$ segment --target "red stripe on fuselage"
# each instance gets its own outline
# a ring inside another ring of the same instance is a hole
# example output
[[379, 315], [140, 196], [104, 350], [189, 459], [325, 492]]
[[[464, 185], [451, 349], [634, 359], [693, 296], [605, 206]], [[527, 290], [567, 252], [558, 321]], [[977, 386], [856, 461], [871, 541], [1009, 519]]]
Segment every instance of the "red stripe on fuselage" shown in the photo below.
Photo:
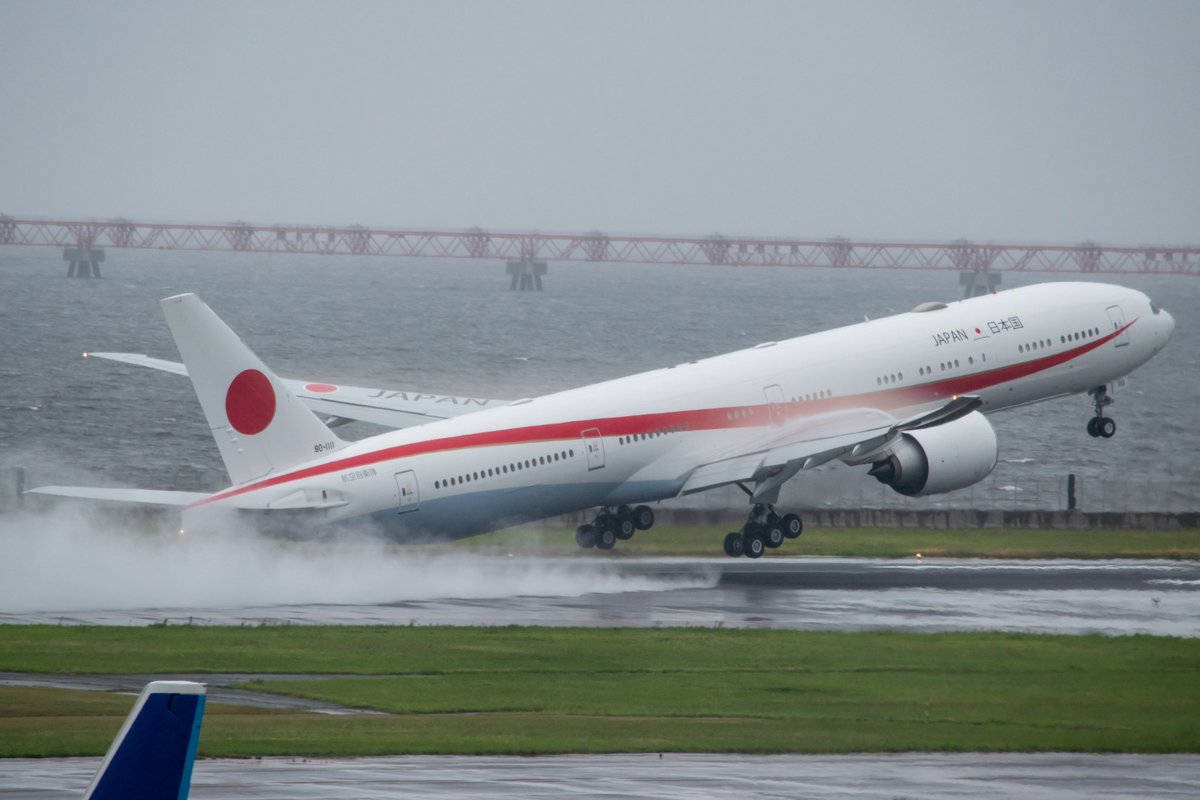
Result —
[[[625, 436], [663, 432], [673, 428], [687, 431], [729, 429], [771, 424], [770, 406], [766, 404], [709, 409], [701, 409], [575, 421], [481, 432], [399, 445], [304, 468], [218, 493], [188, 506], [192, 508], [254, 491], [325, 474], [351, 470], [395, 459], [463, 449], [578, 439], [583, 431], [596, 427], [604, 437]], [[1136, 318], [1125, 326], [1105, 336], [1072, 349], [1016, 364], [921, 384], [897, 387], [855, 395], [781, 404], [790, 419], [798, 408], [808, 413], [861, 405], [864, 398], [870, 398], [872, 407], [884, 410], [969, 393], [1019, 379], [1073, 360], [1120, 336], [1140, 318]]]

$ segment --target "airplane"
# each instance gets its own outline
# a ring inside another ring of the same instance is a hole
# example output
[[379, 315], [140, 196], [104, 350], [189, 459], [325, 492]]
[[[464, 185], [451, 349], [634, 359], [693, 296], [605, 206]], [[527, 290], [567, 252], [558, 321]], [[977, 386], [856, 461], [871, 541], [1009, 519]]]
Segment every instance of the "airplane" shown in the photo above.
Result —
[[114, 740], [84, 796], [84, 800], [187, 800], [190, 790], [192, 773], [206, 700], [206, 688], [203, 684], [187, 681], [153, 681], [145, 686]]
[[[213, 494], [139, 489], [45, 486], [30, 491], [64, 496], [179, 506], [186, 530], [234, 517], [249, 518], [262, 527], [329, 527], [365, 520], [399, 541], [434, 535], [456, 539], [538, 519], [596, 507], [595, 517], [575, 531], [579, 547], [607, 549], [654, 524], [652, 502], [728, 485], [739, 485], [750, 501], [745, 525], [724, 537], [725, 554], [757, 558], [803, 532], [800, 515], [776, 511], [781, 486], [810, 469], [837, 460], [856, 466], [903, 495], [916, 497], [961, 489], [987, 477], [997, 462], [999, 442], [986, 414], [1052, 398], [1088, 393], [1094, 413], [1085, 428], [1092, 437], [1112, 438], [1117, 426], [1107, 412], [1117, 383], [1168, 344], [1175, 319], [1141, 292], [1104, 283], [1064, 282], [1032, 285], [948, 303], [926, 302], [904, 313], [555, 393], [510, 401], [400, 392], [280, 379], [193, 293], [165, 298], [161, 306], [184, 363], [127, 353], [95, 353], [91, 355], [189, 375], [233, 485]], [[354, 442], [340, 439], [331, 428], [353, 418], [397, 428]]]

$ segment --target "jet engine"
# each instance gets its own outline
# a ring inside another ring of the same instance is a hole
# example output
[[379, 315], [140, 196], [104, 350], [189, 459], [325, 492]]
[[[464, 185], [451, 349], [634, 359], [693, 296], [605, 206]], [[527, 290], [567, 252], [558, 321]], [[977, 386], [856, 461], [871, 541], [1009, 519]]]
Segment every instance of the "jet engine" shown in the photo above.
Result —
[[989, 475], [997, 462], [998, 446], [995, 431], [984, 415], [976, 410], [956, 420], [929, 428], [909, 430], [903, 433], [899, 441], [874, 462], [869, 474], [903, 495], [919, 496], [953, 491], [976, 483]]

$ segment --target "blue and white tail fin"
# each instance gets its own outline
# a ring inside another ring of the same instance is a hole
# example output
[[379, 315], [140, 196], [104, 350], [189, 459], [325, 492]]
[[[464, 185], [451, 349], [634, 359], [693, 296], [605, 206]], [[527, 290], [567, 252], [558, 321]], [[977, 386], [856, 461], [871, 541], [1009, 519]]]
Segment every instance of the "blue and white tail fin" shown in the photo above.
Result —
[[112, 744], [100, 768], [84, 796], [84, 800], [127, 800], [134, 797], [143, 800], [187, 800], [206, 699], [206, 689], [203, 684], [183, 681], [153, 681], [145, 687]]
[[194, 294], [184, 294], [161, 300], [161, 306], [233, 484], [241, 484], [293, 467], [340, 448], [345, 444], [318, 419], [215, 313]]

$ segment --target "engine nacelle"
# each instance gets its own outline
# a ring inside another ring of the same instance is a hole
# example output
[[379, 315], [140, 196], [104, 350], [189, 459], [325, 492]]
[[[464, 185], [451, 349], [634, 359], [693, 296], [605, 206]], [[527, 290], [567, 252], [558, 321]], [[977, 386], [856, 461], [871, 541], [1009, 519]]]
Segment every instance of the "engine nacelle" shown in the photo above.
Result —
[[919, 496], [947, 492], [966, 487], [983, 479], [991, 473], [998, 459], [998, 445], [995, 431], [982, 413], [975, 411], [954, 421], [928, 428], [905, 432], [898, 443], [880, 460], [875, 461], [869, 473], [898, 492], [908, 496]]

